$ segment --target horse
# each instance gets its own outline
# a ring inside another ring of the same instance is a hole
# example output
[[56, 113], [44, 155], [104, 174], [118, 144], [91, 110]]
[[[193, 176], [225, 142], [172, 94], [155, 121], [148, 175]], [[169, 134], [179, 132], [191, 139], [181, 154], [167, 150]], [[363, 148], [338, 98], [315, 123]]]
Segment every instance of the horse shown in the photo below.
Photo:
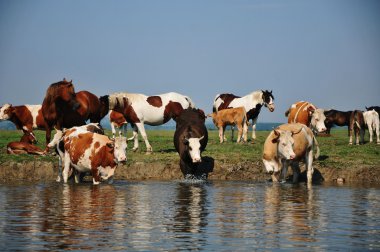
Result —
[[72, 81], [68, 82], [64, 78], [63, 81], [51, 84], [47, 90], [42, 105], [42, 114], [45, 120], [46, 140], [46, 144], [50, 143], [52, 129], [61, 130], [64, 128], [69, 128], [86, 124], [87, 119], [92, 123], [99, 123], [102, 118], [108, 113], [108, 108], [100, 100], [97, 96], [87, 91], [81, 91], [76, 93]]
[[365, 107], [367, 111], [375, 110], [380, 116], [380, 106], [372, 106], [370, 107]]
[[131, 123], [133, 130], [133, 134], [134, 144], [133, 151], [138, 150], [138, 131], [139, 131], [145, 142], [147, 153], [152, 153], [152, 147], [149, 143], [145, 129], [144, 124], [155, 126], [161, 125], [167, 122], [171, 119], [176, 120], [183, 110], [189, 108], [194, 108], [195, 106], [190, 98], [181, 94], [171, 92], [163, 94], [151, 96], [147, 96], [143, 94], [129, 93], [116, 93], [106, 96], [100, 97], [101, 102], [108, 105], [109, 109], [123, 114], [127, 122]]
[[331, 129], [334, 125], [341, 126], [349, 126], [350, 122], [350, 117], [352, 113], [352, 111], [340, 111], [332, 109], [328, 110], [325, 110], [324, 113], [326, 117], [325, 122], [326, 130], [326, 134], [330, 135], [330, 131]]
[[[273, 112], [275, 108], [274, 99], [274, 95], [273, 97], [272, 91], [265, 90], [259, 90], [251, 93], [245, 96], [241, 97], [230, 93], [218, 94], [215, 98], [213, 104], [213, 113], [227, 108], [231, 108], [244, 107], [247, 113], [247, 121], [252, 120], [252, 143], [256, 137], [256, 127], [257, 119], [263, 105], [268, 108], [269, 112]], [[232, 131], [232, 139], [233, 137], [233, 127], [231, 127]]]

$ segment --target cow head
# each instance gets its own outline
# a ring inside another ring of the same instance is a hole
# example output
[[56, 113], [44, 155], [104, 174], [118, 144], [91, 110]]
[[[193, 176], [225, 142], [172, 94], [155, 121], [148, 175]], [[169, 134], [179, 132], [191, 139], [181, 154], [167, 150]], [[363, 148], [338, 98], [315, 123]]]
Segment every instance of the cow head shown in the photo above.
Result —
[[33, 132], [24, 132], [24, 135], [21, 137], [20, 142], [22, 142], [32, 144], [36, 144], [37, 142], [37, 140]]
[[187, 147], [187, 149], [193, 163], [200, 163], [201, 161], [201, 145], [200, 141], [205, 137], [203, 136], [199, 138], [190, 137], [192, 138], [184, 138], [183, 142]]
[[275, 136], [272, 141], [273, 143], [277, 143], [277, 152], [280, 158], [291, 160], [295, 158], [296, 156], [293, 149], [294, 141], [293, 137], [293, 132], [285, 130], [274, 129], [274, 134]]
[[7, 103], [8, 104], [4, 104], [0, 109], [0, 120], [9, 120], [10, 118], [10, 116], [14, 109], [12, 105]]
[[114, 145], [114, 156], [118, 163], [119, 162], [126, 162], [127, 160], [126, 152], [127, 146], [127, 141], [126, 137], [124, 137], [118, 136], [120, 137], [116, 137], [113, 141]]
[[309, 113], [311, 116], [310, 125], [313, 131], [320, 132], [318, 133], [326, 131], [326, 127], [325, 123], [326, 117], [323, 109], [314, 109], [314, 110], [309, 112]]
[[261, 90], [262, 92], [262, 98], [264, 102], [264, 106], [268, 108], [270, 112], [273, 112], [275, 108], [274, 99], [273, 95], [272, 94], [272, 89], [271, 91], [265, 90], [266, 91]]

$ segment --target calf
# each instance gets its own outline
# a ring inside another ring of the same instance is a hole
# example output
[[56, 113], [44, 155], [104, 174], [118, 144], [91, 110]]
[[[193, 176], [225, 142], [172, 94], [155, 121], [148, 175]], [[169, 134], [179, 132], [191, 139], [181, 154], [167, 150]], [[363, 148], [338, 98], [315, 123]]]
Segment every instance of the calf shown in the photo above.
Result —
[[285, 178], [289, 164], [293, 170], [293, 181], [294, 183], [298, 182], [298, 177], [300, 172], [299, 163], [302, 159], [306, 163], [307, 179], [308, 184], [311, 184], [312, 180], [313, 169], [312, 165], [313, 159], [313, 150], [316, 146], [317, 151], [315, 157], [318, 158], [319, 154], [319, 148], [318, 143], [313, 133], [309, 128], [302, 124], [297, 123], [295, 124], [284, 124], [271, 131], [264, 144], [263, 157], [263, 162], [267, 171], [272, 174], [272, 180], [277, 183], [281, 178], [286, 179]]
[[[349, 144], [352, 145], [353, 143], [353, 134], [355, 134], [355, 141], [356, 145], [362, 144], [364, 143], [365, 125], [363, 114], [363, 112], [358, 110], [356, 110], [352, 112], [350, 117], [349, 132]], [[359, 139], [359, 134], [360, 136], [360, 142]]]
[[373, 132], [376, 132], [377, 140], [377, 144], [380, 144], [379, 131], [379, 114], [374, 110], [369, 111], [363, 112], [364, 121], [368, 128], [369, 133], [370, 137], [370, 143], [374, 142], [373, 141]]
[[11, 142], [7, 144], [7, 153], [10, 154], [29, 154], [40, 155], [44, 155], [44, 151], [38, 147], [32, 144], [36, 142], [35, 136], [29, 132], [25, 132], [25, 134], [24, 134], [19, 142]]
[[238, 135], [237, 142], [239, 143], [241, 140], [242, 136], [244, 136], [244, 142], [247, 142], [248, 120], [247, 122], [246, 112], [244, 108], [245, 107], [240, 107], [236, 108], [233, 108], [221, 110], [208, 115], [208, 117], [212, 117], [213, 121], [215, 125], [219, 130], [219, 133], [220, 143], [223, 143], [224, 139], [224, 132], [227, 125], [236, 125], [238, 129]]
[[201, 154], [205, 149], [207, 145], [208, 139], [208, 133], [205, 124], [205, 116], [202, 110], [196, 109], [189, 109], [184, 110], [177, 118], [176, 123], [176, 130], [174, 136], [174, 145], [180, 157], [180, 168], [185, 178], [190, 178], [196, 176], [197, 168], [202, 161]]
[[305, 125], [311, 128], [314, 132], [318, 132], [318, 133], [326, 131], [326, 127], [324, 122], [326, 118], [323, 109], [317, 109], [312, 103], [301, 101], [294, 104], [292, 104], [290, 108], [285, 112], [285, 116], [288, 117], [288, 123], [300, 123]]
[[[126, 137], [118, 137], [113, 140], [109, 139], [107, 136], [91, 132], [83, 132], [85, 133], [80, 133], [75, 136], [70, 137], [70, 135], [63, 137], [64, 158], [63, 159], [64, 163], [63, 176], [64, 183], [67, 183], [70, 167], [71, 166], [75, 168], [78, 172], [91, 172], [93, 179], [93, 184], [96, 185], [100, 183], [100, 179], [106, 180], [112, 177], [117, 166], [118, 162], [124, 162], [127, 160], [126, 155]], [[76, 175], [76, 183], [80, 180]]]

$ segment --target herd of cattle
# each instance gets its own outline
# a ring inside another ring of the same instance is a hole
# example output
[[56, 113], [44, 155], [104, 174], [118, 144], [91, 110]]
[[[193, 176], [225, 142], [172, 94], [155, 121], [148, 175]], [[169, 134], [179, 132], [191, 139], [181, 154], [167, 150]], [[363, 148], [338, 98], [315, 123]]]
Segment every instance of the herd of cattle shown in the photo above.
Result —
[[[259, 90], [242, 97], [231, 94], [219, 94], [214, 98], [213, 113], [206, 116], [203, 110], [197, 109], [190, 98], [174, 92], [152, 96], [129, 93], [116, 93], [99, 97], [87, 91], [75, 92], [73, 83], [65, 79], [49, 86], [41, 105], [29, 105], [13, 106], [7, 103], [0, 107], [0, 120], [10, 120], [24, 133], [20, 141], [7, 144], [7, 152], [11, 154], [27, 153], [41, 155], [47, 154], [53, 147], [58, 154], [60, 171], [58, 178], [66, 183], [72, 172], [75, 176], [75, 181], [79, 182], [81, 173], [91, 172], [94, 185], [103, 180], [112, 179], [117, 163], [126, 161], [127, 140], [133, 140], [133, 151], [139, 149], [138, 132], [142, 135], [148, 153], [153, 151], [143, 125], [147, 124], [155, 126], [163, 124], [172, 119], [177, 123], [174, 135], [174, 145], [180, 157], [180, 167], [185, 178], [194, 175], [198, 166], [202, 161], [201, 154], [205, 149], [208, 142], [208, 134], [205, 124], [205, 119], [210, 116], [219, 131], [219, 140], [221, 144], [226, 138], [224, 134], [227, 125], [237, 126], [239, 132], [237, 142], [247, 141], [249, 123], [252, 127], [252, 142], [256, 137], [256, 122], [262, 107], [266, 106], [271, 113], [275, 110], [273, 91]], [[267, 172], [271, 173], [273, 182], [285, 179], [288, 166], [293, 169], [293, 181], [297, 182], [300, 171], [299, 162], [304, 160], [307, 172], [308, 183], [310, 184], [313, 172], [312, 161], [319, 156], [319, 147], [315, 135], [324, 132], [329, 134], [332, 126], [348, 126], [350, 145], [355, 134], [355, 144], [364, 143], [364, 129], [368, 128], [371, 143], [373, 139], [373, 131], [377, 132], [377, 144], [380, 144], [379, 133], [379, 119], [380, 107], [369, 107], [365, 113], [359, 110], [349, 111], [323, 110], [308, 102], [302, 101], [292, 105], [285, 113], [288, 118], [288, 124], [284, 124], [271, 131], [263, 146], [263, 162]], [[35, 145], [36, 141], [33, 129], [46, 130], [46, 147], [44, 151]], [[105, 136], [99, 122], [109, 113], [113, 137]], [[129, 122], [133, 129], [133, 136], [129, 139], [123, 136], [121, 128]], [[56, 133], [51, 141], [51, 133], [54, 128]], [[118, 137], [115, 128], [120, 128]], [[312, 155], [315, 148], [316, 154]]]

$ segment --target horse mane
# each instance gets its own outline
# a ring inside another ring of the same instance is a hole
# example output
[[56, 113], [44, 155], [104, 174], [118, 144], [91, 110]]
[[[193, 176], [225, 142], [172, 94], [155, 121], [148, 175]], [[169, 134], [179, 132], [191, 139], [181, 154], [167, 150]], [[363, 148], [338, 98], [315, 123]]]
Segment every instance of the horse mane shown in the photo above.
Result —
[[72, 81], [68, 82], [65, 78], [63, 80], [52, 84], [49, 86], [46, 92], [44, 102], [48, 105], [49, 105], [55, 102], [56, 96], [58, 92], [57, 92], [63, 85], [72, 86], [73, 86]]

